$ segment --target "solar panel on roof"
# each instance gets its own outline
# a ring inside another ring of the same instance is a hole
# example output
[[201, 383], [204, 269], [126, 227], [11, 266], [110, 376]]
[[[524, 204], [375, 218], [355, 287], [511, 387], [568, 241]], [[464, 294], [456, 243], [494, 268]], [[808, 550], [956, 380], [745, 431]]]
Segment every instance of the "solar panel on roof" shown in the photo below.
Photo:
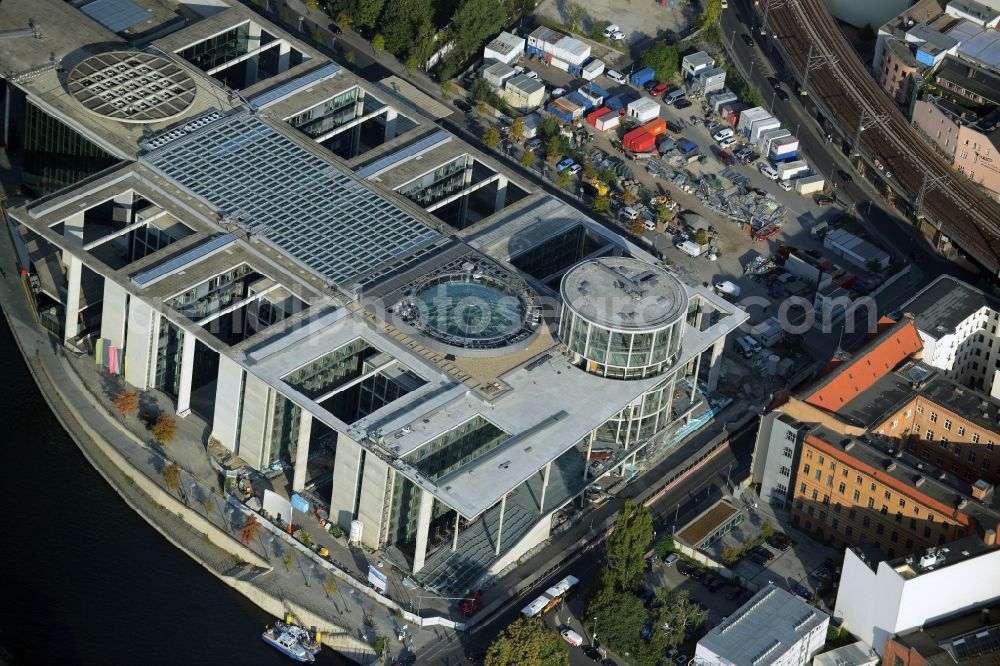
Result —
[[433, 148], [440, 144], [450, 141], [451, 135], [445, 131], [440, 130], [409, 145], [398, 151], [385, 156], [368, 165], [357, 170], [357, 175], [362, 178], [369, 178], [377, 175], [404, 160]]
[[152, 12], [141, 8], [130, 0], [97, 0], [81, 7], [81, 11], [111, 31], [116, 33], [124, 31], [136, 25], [152, 18]]
[[332, 77], [341, 71], [340, 67], [332, 62], [324, 66], [282, 84], [275, 88], [257, 95], [249, 100], [250, 106], [255, 110], [260, 110], [285, 98], [304, 88]]
[[159, 265], [137, 274], [131, 277], [132, 283], [140, 287], [144, 288], [192, 263], [224, 249], [237, 240], [232, 234], [222, 234], [194, 247], [175, 257]]

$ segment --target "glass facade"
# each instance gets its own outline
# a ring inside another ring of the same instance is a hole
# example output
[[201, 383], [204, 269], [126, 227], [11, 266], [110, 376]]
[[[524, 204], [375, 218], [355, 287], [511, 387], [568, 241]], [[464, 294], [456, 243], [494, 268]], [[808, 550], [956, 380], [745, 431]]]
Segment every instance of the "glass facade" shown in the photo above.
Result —
[[601, 248], [602, 243], [591, 235], [584, 226], [580, 225], [548, 239], [511, 259], [513, 265], [536, 279], [543, 280], [568, 268]]
[[22, 175], [24, 185], [39, 196], [51, 193], [78, 182], [91, 175], [116, 164], [119, 160], [82, 136], [77, 132], [32, 104], [29, 99], [26, 104], [26, 110]]
[[224, 33], [220, 34], [180, 51], [178, 55], [191, 63], [203, 71], [208, 71], [239, 57], [249, 51], [249, 40], [250, 24], [247, 22]]
[[288, 123], [308, 136], [314, 139], [335, 129], [357, 118], [357, 103], [360, 93], [359, 88], [354, 87], [319, 105], [313, 107], [288, 119]]
[[358, 338], [334, 351], [319, 358], [297, 369], [283, 378], [291, 386], [304, 395], [312, 399], [316, 398], [362, 374], [362, 365], [365, 358], [378, 352], [362, 339]]
[[565, 306], [560, 320], [559, 337], [571, 351], [582, 356], [587, 372], [618, 379], [637, 379], [659, 374], [674, 364], [679, 356], [683, 334], [684, 320], [679, 320], [668, 326], [654, 331], [616, 331], [591, 323]]
[[458, 427], [438, 437], [407, 456], [406, 460], [427, 477], [432, 480], [436, 480], [494, 449], [509, 437], [507, 433], [479, 415]]
[[159, 334], [156, 352], [155, 379], [155, 387], [175, 397], [179, 394], [179, 387], [183, 334], [179, 328], [169, 322], [166, 317], [160, 317]]
[[468, 156], [462, 156], [457, 159], [439, 167], [417, 180], [402, 187], [397, 191], [423, 207], [429, 206], [460, 191], [472, 182], [467, 183], [466, 174], [471, 166], [472, 158]]
[[[397, 472], [394, 476], [395, 480], [393, 485], [392, 506], [389, 525], [388, 540], [407, 551], [411, 549], [415, 541], [421, 491], [416, 485]], [[446, 505], [434, 499], [431, 515], [431, 524], [451, 511]]]
[[247, 291], [246, 287], [247, 283], [260, 277], [251, 267], [245, 264], [241, 264], [204, 282], [168, 300], [166, 304], [193, 320], [198, 320], [225, 308], [246, 295]]
[[674, 385], [673, 376], [669, 376], [662, 383], [642, 395], [640, 399], [635, 401], [599, 427], [595, 432], [595, 444], [608, 444], [630, 448], [643, 443], [656, 433], [669, 425], [671, 421], [671, 407], [673, 400], [672, 392]]

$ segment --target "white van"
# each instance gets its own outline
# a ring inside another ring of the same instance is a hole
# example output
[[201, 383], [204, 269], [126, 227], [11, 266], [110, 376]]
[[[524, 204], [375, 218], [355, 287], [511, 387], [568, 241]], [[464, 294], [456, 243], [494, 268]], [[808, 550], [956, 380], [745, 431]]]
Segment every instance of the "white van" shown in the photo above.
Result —
[[583, 637], [572, 629], [565, 629], [560, 632], [564, 640], [571, 645], [578, 647], [583, 644]]
[[686, 94], [684, 90], [679, 89], [671, 92], [666, 95], [663, 99], [665, 104], [671, 105], [682, 99], [686, 97]]
[[639, 216], [639, 212], [630, 206], [625, 208], [622, 212], [622, 216], [631, 221], [636, 220]]
[[608, 78], [620, 84], [624, 84], [627, 83], [625, 76], [617, 71], [612, 69], [613, 70], [608, 70], [604, 73]]

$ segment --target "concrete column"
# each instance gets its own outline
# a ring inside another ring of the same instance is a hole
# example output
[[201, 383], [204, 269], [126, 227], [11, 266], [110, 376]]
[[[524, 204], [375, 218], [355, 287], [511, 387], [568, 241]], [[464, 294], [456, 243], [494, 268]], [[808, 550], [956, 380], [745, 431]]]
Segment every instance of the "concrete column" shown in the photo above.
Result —
[[63, 232], [64, 237], [77, 245], [83, 246], [84, 232], [84, 211], [80, 211], [69, 216], [63, 222], [64, 225]]
[[109, 278], [104, 279], [104, 292], [102, 304], [101, 331], [101, 337], [108, 340], [118, 348], [123, 348], [125, 343], [126, 318], [127, 314], [128, 292], [122, 287]]
[[290, 50], [291, 52], [290, 44], [282, 40], [279, 46], [278, 63], [277, 69], [279, 74], [286, 71], [289, 67], [290, 57]]
[[693, 402], [697, 393], [697, 381], [700, 370], [701, 354], [698, 354], [694, 360], [694, 371], [692, 377], [690, 400]]
[[500, 556], [500, 551], [501, 541], [503, 522], [505, 511], [506, 499], [507, 495], [505, 493], [501, 500], [501, 504], [497, 535], [496, 540], [496, 547], [495, 552], [496, 556]]
[[456, 516], [453, 539], [452, 550], [454, 553], [457, 549], [459, 531], [460, 519], [460, 515], [456, 510]]
[[587, 448], [587, 452], [584, 466], [583, 479], [585, 482], [588, 477], [588, 473], [590, 458], [592, 452], [594, 436], [592, 432], [589, 437]]
[[64, 253], [67, 264], [66, 270], [67, 290], [65, 305], [64, 341], [68, 341], [77, 335], [80, 306], [81, 277], [82, 273], [82, 260], [72, 255]]
[[216, 390], [212, 435], [228, 450], [234, 453], [238, 453], [238, 443], [236, 437], [236, 433], [240, 417], [239, 411], [243, 392], [244, 372], [242, 367], [225, 354], [220, 354]]
[[506, 191], [508, 184], [508, 179], [502, 175], [497, 181], [497, 189], [494, 212], [498, 212], [503, 209], [506, 204]]
[[115, 206], [113, 212], [113, 218], [115, 222], [122, 222], [126, 226], [130, 225], [133, 220], [133, 193], [131, 190], [114, 197], [114, 202]]
[[547, 488], [549, 481], [552, 462], [551, 460], [550, 462], [546, 464], [544, 471], [543, 483], [540, 502], [540, 514], [544, 514], [544, 502]]
[[433, 506], [433, 496], [427, 489], [421, 489], [421, 496], [418, 511], [416, 541], [415, 545], [413, 569], [414, 574], [418, 573], [424, 566], [425, 562], [430, 523]]
[[393, 139], [396, 134], [396, 124], [398, 113], [394, 108], [388, 106], [385, 118], [385, 133], [384, 140], [387, 142]]
[[305, 486], [309, 453], [309, 446], [311, 435], [311, 428], [313, 418], [311, 412], [305, 409], [300, 409], [300, 419], [293, 474], [292, 489], [295, 492], [302, 490]]
[[[458, 225], [460, 229], [465, 226], [465, 222], [468, 211], [469, 194], [464, 194], [460, 200]], [[468, 189], [472, 182], [473, 178], [473, 170], [471, 160], [469, 165], [467, 165], [464, 174], [463, 190]]]
[[708, 391], [713, 392], [717, 389], [719, 379], [721, 372], [721, 356], [725, 346], [726, 338], [724, 337], [716, 341], [711, 351], [710, 364], [710, 368], [708, 380]]
[[[259, 55], [253, 55], [245, 61], [245, 76], [246, 88], [257, 82], [259, 63]], [[261, 27], [250, 21], [248, 32], [247, 47], [249, 53], [261, 47]]]
[[180, 376], [179, 381], [177, 405], [177, 416], [186, 417], [190, 412], [190, 405], [196, 344], [196, 337], [188, 331], [183, 331]]

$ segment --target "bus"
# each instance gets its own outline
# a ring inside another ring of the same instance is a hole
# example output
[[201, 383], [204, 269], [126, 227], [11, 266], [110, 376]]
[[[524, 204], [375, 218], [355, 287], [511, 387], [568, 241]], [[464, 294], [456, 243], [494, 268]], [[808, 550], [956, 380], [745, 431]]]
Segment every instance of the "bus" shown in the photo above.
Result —
[[530, 618], [542, 615], [556, 606], [567, 596], [579, 582], [579, 579], [573, 576], [567, 576], [545, 591], [546, 592], [534, 600], [521, 611], [522, 615]]

